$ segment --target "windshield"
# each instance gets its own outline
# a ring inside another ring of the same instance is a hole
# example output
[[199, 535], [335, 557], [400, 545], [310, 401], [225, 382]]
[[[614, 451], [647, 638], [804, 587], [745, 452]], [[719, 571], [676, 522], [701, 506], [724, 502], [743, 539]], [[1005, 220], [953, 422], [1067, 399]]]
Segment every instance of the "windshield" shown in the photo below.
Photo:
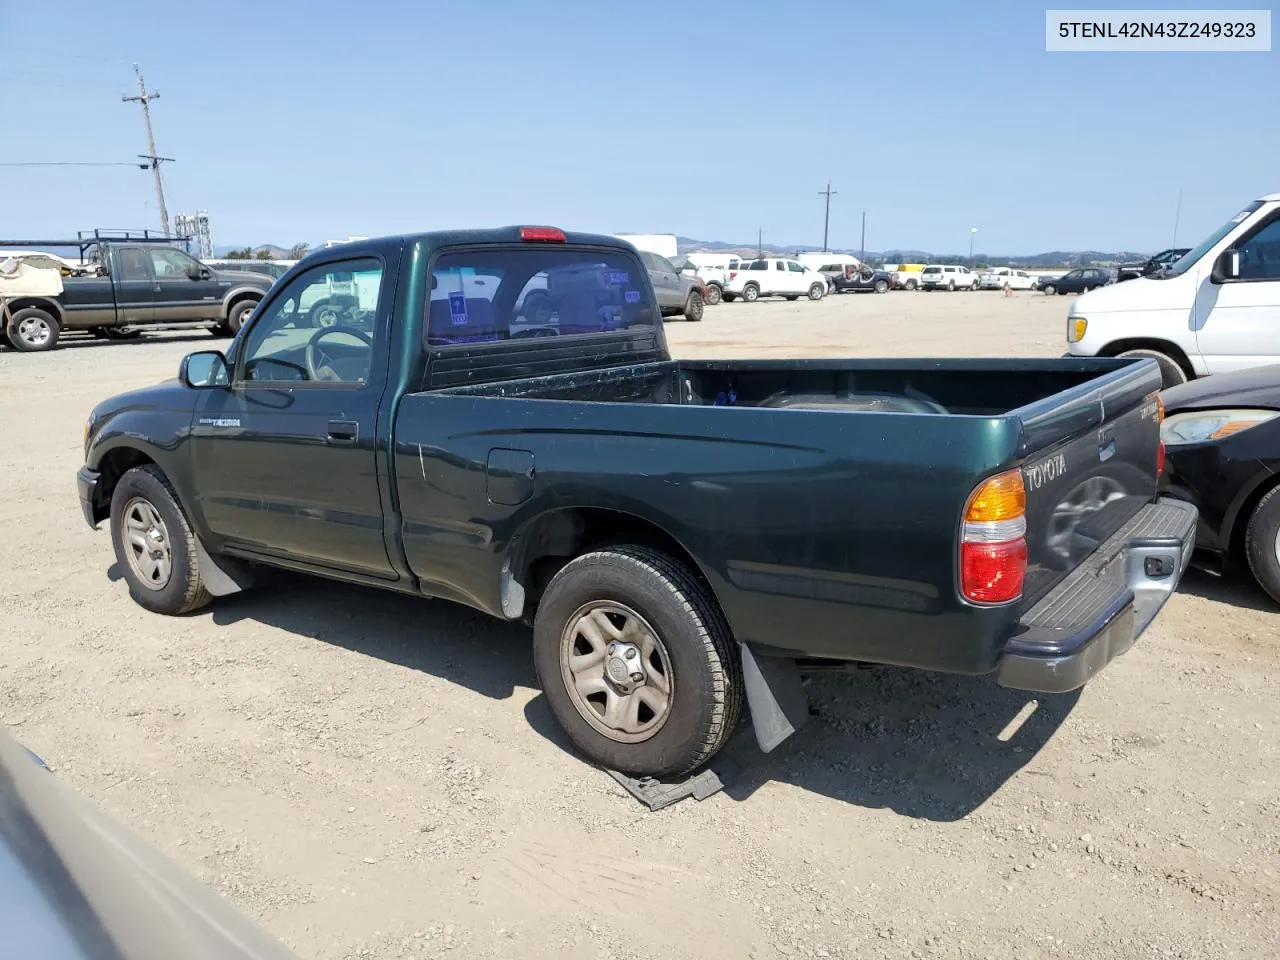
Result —
[[1201, 259], [1230, 232], [1264, 205], [1262, 200], [1252, 202], [1212, 234], [1182, 257], [1168, 267], [1161, 273], [1156, 275], [1153, 279], [1166, 279], [1182, 275]]

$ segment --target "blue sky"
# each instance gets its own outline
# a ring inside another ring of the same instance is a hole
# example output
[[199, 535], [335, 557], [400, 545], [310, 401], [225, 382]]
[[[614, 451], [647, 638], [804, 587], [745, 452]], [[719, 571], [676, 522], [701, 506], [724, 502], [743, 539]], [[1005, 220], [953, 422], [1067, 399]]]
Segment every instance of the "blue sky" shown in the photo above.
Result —
[[[119, 100], [133, 90], [133, 60], [162, 97], [152, 105], [158, 153], [177, 159], [165, 167], [169, 213], [207, 208], [217, 244], [306, 241], [448, 227], [533, 222], [609, 232], [671, 232], [698, 238], [753, 242], [760, 227], [769, 243], [821, 245], [823, 186], [832, 180], [831, 246], [857, 248], [863, 207], [867, 208], [867, 248], [917, 247], [938, 252], [967, 250], [970, 226], [979, 226], [978, 252], [1027, 253], [1056, 248], [1159, 249], [1171, 242], [1178, 191], [1184, 190], [1178, 240], [1189, 246], [1257, 195], [1280, 190], [1280, 54], [1051, 54], [1044, 51], [1044, 7], [1023, 2], [893, 4], [580, 0], [420, 2], [307, 0], [155, 5], [131, 0], [43, 3], [0, 2], [0, 161], [130, 160], [146, 149], [139, 107]], [[157, 214], [150, 174], [133, 168], [8, 168], [1, 168], [0, 236], [63, 235], [92, 226], [156, 226]]]

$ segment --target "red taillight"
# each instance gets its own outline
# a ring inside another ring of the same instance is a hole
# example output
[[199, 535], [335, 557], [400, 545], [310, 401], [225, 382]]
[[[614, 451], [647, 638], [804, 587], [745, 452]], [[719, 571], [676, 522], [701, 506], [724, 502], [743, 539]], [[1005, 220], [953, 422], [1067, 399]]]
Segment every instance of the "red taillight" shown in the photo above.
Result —
[[1156, 471], [1157, 479], [1162, 475], [1165, 467], [1166, 457], [1166, 451], [1164, 441], [1159, 441], [1158, 446], [1156, 464]]
[[995, 604], [1013, 601], [1022, 595], [1028, 558], [1026, 541], [1025, 490], [1020, 470], [1011, 470], [988, 479], [972, 493], [966, 505], [960, 549], [960, 583], [963, 596], [973, 603]]
[[566, 237], [562, 229], [551, 227], [525, 226], [520, 228], [520, 236], [522, 241], [541, 242], [566, 242]]
[[[1162, 440], [1158, 440], [1158, 444], [1156, 464], [1156, 470], [1157, 480], [1162, 475], [1165, 467], [1166, 455], [1165, 445]], [[1165, 415], [1165, 410], [1163, 400], [1161, 396], [1157, 393], [1156, 397], [1157, 409], [1157, 428], [1162, 431], [1162, 426]]]

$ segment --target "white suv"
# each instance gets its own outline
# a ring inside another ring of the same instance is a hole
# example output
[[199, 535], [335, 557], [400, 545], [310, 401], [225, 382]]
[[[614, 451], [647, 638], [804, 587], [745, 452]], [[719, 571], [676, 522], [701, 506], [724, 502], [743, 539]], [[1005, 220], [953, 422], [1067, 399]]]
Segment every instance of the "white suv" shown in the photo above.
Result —
[[982, 289], [999, 289], [1030, 290], [1034, 282], [1034, 278], [1024, 271], [1006, 267], [987, 269], [980, 277], [980, 285]]
[[957, 265], [927, 265], [920, 273], [920, 289], [927, 291], [941, 289], [952, 291], [959, 289], [977, 290], [979, 286], [979, 277], [970, 271], [968, 267]]
[[826, 277], [793, 259], [767, 258], [742, 264], [727, 282], [723, 296], [724, 300], [730, 302], [739, 297], [751, 303], [763, 296], [781, 296], [793, 301], [804, 295], [815, 301], [823, 298], [829, 290]]

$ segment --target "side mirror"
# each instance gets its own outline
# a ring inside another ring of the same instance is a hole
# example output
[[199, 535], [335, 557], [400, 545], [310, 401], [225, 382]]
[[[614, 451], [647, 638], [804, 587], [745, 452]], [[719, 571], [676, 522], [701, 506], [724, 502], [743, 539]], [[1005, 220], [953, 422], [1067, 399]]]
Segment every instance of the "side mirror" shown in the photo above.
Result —
[[1212, 273], [1212, 279], [1217, 282], [1237, 279], [1240, 275], [1240, 254], [1238, 250], [1229, 248], [1223, 251], [1216, 260]]
[[226, 358], [220, 351], [201, 351], [186, 355], [181, 362], [178, 377], [180, 383], [186, 388], [201, 389], [225, 387], [229, 385], [229, 366]]

